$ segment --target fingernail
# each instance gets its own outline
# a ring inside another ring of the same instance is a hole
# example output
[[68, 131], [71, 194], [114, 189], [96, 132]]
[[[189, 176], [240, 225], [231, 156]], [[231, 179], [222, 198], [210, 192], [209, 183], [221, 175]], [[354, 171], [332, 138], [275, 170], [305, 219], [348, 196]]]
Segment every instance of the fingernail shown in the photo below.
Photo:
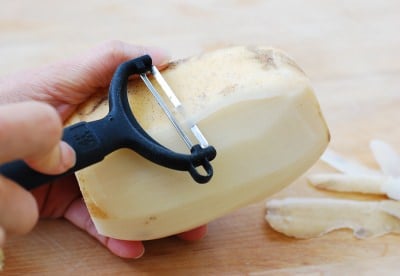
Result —
[[207, 233], [208, 229], [207, 225], [203, 225], [192, 230], [184, 232], [178, 235], [179, 238], [184, 240], [187, 241], [196, 241], [201, 239], [205, 237]]
[[74, 166], [76, 162], [76, 154], [73, 148], [68, 144], [64, 141], [61, 141], [60, 143], [61, 155], [61, 163], [64, 169], [66, 170]]
[[143, 256], [145, 252], [145, 248], [143, 246], [142, 249], [141, 253], [140, 253], [136, 256], [132, 258], [134, 259], [138, 259], [142, 257]]
[[145, 249], [143, 245], [140, 241], [133, 241], [121, 240], [110, 238], [109, 238], [107, 243], [106, 245], [111, 252], [120, 257], [130, 259], [137, 259], [143, 256], [145, 252]]

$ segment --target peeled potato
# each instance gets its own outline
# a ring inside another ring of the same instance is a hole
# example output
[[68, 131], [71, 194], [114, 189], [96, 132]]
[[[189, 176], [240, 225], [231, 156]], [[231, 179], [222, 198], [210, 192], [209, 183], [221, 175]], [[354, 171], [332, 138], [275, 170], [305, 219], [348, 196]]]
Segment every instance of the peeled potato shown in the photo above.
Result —
[[[302, 71], [288, 56], [276, 49], [260, 47], [233, 47], [203, 54], [189, 59], [172, 63], [162, 74], [188, 111], [185, 119], [196, 122], [209, 142], [217, 151], [217, 158], [212, 161], [214, 176], [208, 184], [200, 185], [194, 182], [187, 172], [175, 171], [153, 164], [129, 149], [119, 150], [106, 157], [103, 161], [77, 173], [79, 184], [91, 216], [99, 233], [113, 238], [133, 240], [145, 240], [163, 237], [182, 232], [206, 223], [240, 207], [261, 200], [282, 189], [298, 177], [318, 159], [328, 144], [329, 133], [309, 81]], [[128, 90], [131, 109], [143, 128], [160, 143], [176, 151], [187, 152], [185, 146], [156, 102], [140, 80], [133, 80]], [[108, 111], [107, 95], [97, 95], [78, 110], [70, 122], [95, 120], [105, 116]]]

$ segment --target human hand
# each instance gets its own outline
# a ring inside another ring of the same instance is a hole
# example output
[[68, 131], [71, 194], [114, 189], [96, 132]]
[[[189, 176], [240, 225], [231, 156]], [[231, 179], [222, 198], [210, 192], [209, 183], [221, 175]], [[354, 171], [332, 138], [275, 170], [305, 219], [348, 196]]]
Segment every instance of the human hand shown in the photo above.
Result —
[[[67, 170], [72, 167], [75, 161], [74, 151], [65, 143], [60, 141], [62, 133], [62, 123], [73, 113], [77, 106], [95, 93], [107, 88], [116, 68], [120, 63], [144, 54], [150, 54], [154, 64], [162, 68], [166, 65], [167, 57], [161, 50], [139, 47], [120, 42], [113, 41], [102, 44], [83, 55], [32, 71], [0, 79], [0, 145], [6, 145], [0, 154], [0, 164], [15, 159], [23, 159], [33, 168], [41, 172], [51, 174], [57, 174]], [[39, 215], [44, 218], [65, 218], [85, 231], [98, 240], [116, 255], [126, 258], [139, 258], [144, 252], [142, 241], [125, 241], [109, 238], [98, 234], [95, 228], [84, 203], [75, 176], [68, 176], [38, 188], [29, 193], [12, 181], [0, 176], [0, 242], [4, 240], [5, 233], [13, 233], [22, 234], [28, 232], [35, 224]], [[202, 238], [206, 231], [206, 226], [202, 226], [193, 230], [177, 235], [183, 240], [196, 240]]]

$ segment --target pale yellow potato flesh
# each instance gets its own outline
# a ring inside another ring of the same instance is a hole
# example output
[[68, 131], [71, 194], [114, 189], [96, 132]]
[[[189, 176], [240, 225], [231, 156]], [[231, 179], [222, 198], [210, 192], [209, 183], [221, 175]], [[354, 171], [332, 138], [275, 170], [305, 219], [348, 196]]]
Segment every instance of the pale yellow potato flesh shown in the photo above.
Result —
[[[185, 119], [196, 122], [208, 140], [217, 149], [217, 157], [212, 163], [215, 175], [209, 183], [201, 185], [195, 183], [187, 172], [174, 171], [149, 162], [131, 150], [125, 149], [116, 151], [99, 163], [77, 172], [79, 184], [91, 216], [99, 233], [114, 238], [132, 240], [148, 240], [172, 235], [201, 225], [248, 204], [264, 199], [285, 187], [307, 170], [320, 156], [329, 142], [329, 132], [308, 79], [295, 63], [281, 51], [264, 47], [234, 47], [211, 52], [171, 64], [162, 74], [183, 104], [187, 112]], [[187, 149], [149, 92], [140, 81], [136, 80], [129, 85], [129, 101], [134, 114], [146, 131], [161, 143], [177, 151], [185, 153]], [[91, 121], [102, 117], [109, 111], [105, 95], [97, 95], [78, 110], [70, 122]]]
[[400, 202], [391, 200], [373, 201], [360, 201], [344, 199], [318, 198], [287, 198], [283, 199], [275, 199], [271, 200], [266, 203], [267, 211], [266, 220], [273, 229], [288, 236], [303, 239], [314, 238], [338, 229], [352, 229], [354, 236], [361, 239], [380, 236], [389, 233], [400, 233]]
[[391, 178], [380, 175], [352, 175], [336, 173], [328, 173], [324, 174], [323, 173], [319, 174], [312, 174], [307, 177], [310, 184], [314, 186], [319, 189], [323, 189], [328, 190], [342, 192], [354, 192], [368, 194], [384, 195], [385, 193], [382, 188], [385, 182], [388, 182]]

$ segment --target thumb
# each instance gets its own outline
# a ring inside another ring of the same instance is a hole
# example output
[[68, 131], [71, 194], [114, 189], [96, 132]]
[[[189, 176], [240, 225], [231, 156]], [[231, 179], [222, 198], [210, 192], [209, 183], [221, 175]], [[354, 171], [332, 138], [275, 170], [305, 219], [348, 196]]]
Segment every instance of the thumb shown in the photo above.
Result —
[[2, 147], [0, 154], [0, 163], [7, 162], [18, 159], [22, 159], [32, 168], [46, 174], [58, 174], [63, 172], [72, 167], [75, 162], [75, 154], [72, 148], [64, 142], [60, 141], [63, 127], [59, 116], [55, 109], [46, 104], [35, 102], [22, 102], [24, 103], [9, 104], [0, 107], [0, 144]]

